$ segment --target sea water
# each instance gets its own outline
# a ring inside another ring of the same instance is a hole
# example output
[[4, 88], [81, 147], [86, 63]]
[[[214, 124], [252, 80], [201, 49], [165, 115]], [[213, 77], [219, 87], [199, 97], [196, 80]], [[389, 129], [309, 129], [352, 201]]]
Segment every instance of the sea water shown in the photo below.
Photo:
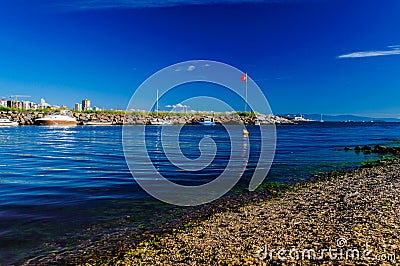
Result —
[[[151, 197], [136, 184], [126, 164], [122, 146], [122, 126], [96, 127], [57, 127], [21, 126], [13, 128], [0, 128], [0, 264], [8, 264], [35, 255], [44, 254], [55, 246], [72, 246], [84, 238], [84, 231], [91, 226], [106, 224], [125, 216], [135, 217], [140, 223], [148, 217], [156, 214], [161, 203]], [[344, 151], [344, 147], [368, 144], [396, 145], [400, 136], [400, 123], [330, 123], [326, 122], [277, 126], [277, 147], [273, 164], [266, 180], [270, 182], [292, 183], [301, 178], [308, 178], [318, 172], [359, 165], [364, 161], [377, 159], [377, 155]], [[181, 130], [180, 147], [185, 156], [194, 159], [200, 155], [199, 142], [203, 137], [214, 138], [218, 152], [209, 167], [195, 173], [180, 171], [164, 156], [159, 142], [160, 127], [147, 127], [146, 140], [147, 152], [159, 171], [173, 182], [186, 185], [196, 185], [209, 182], [218, 176], [226, 166], [229, 160], [231, 146], [227, 132], [222, 126], [186, 126]], [[260, 130], [256, 126], [247, 128], [250, 132], [250, 158], [241, 184], [245, 188], [257, 162], [260, 149]], [[139, 135], [143, 133], [142, 127], [131, 126], [130, 131]], [[135, 162], [139, 166], [146, 161], [136, 157]]]

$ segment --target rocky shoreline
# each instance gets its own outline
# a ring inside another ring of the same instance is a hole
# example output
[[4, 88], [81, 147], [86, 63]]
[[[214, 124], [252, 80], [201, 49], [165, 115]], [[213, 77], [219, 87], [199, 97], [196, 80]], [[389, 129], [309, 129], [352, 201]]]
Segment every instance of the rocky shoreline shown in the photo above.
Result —
[[296, 189], [276, 198], [251, 203], [236, 210], [218, 213], [203, 221], [196, 223], [189, 229], [161, 236], [157, 241], [141, 243], [128, 251], [118, 263], [128, 265], [205, 265], [225, 264], [236, 265], [291, 265], [295, 264], [352, 265], [387, 265], [400, 263], [399, 249], [400, 245], [400, 173], [400, 162], [398, 160], [367, 167], [315, 182], [309, 182]]
[[[76, 112], [72, 115], [77, 119], [78, 124], [83, 124], [84, 121], [95, 121], [111, 123], [114, 125], [141, 125], [150, 124], [150, 121], [155, 118], [159, 118], [170, 121], [174, 124], [178, 125], [191, 124], [196, 124], [205, 115], [189, 114], [177, 114], [157, 116], [153, 115], [139, 114], [130, 113], [126, 114], [120, 113], [102, 113], [100, 112], [96, 113]], [[6, 118], [12, 121], [17, 121], [21, 125], [35, 125], [35, 119], [40, 118], [50, 113], [47, 112], [29, 111], [21, 112], [17, 111], [0, 111], [0, 118]], [[246, 125], [254, 124], [256, 117], [252, 116], [241, 116], [234, 114], [225, 114], [223, 115], [215, 115], [214, 120], [215, 118], [216, 123], [227, 124], [248, 124]], [[260, 124], [293, 124], [293, 121], [283, 117], [272, 115], [260, 115], [258, 116]]]
[[187, 209], [174, 221], [162, 222], [169, 225], [151, 231], [147, 230], [142, 232], [144, 236], [140, 241], [129, 228], [112, 236], [105, 237], [101, 243], [81, 246], [78, 250], [55, 253], [49, 256], [30, 260], [26, 264], [41, 264], [126, 265], [298, 265], [310, 264], [327, 265], [392, 265], [400, 263], [400, 171], [400, 159], [391, 159], [368, 164], [355, 170], [335, 171], [317, 176], [306, 182], [288, 186], [279, 187], [269, 186], [257, 192], [249, 192], [222, 198], [216, 202], [193, 209]]

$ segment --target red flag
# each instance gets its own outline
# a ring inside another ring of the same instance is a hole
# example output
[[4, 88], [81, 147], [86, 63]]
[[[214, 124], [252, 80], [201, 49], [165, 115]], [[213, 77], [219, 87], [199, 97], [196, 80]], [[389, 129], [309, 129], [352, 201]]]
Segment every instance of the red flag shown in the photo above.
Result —
[[246, 82], [247, 78], [247, 74], [243, 74], [241, 77], [242, 81], [245, 82]]

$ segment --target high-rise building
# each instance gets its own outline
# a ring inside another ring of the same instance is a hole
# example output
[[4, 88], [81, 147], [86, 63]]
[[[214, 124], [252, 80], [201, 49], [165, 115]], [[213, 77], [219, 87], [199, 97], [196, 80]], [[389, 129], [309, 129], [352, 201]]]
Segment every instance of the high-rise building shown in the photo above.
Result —
[[8, 100], [7, 103], [7, 107], [10, 108], [17, 108], [17, 101], [13, 100]]
[[90, 100], [86, 99], [85, 99], [83, 100], [82, 101], [82, 110], [86, 111], [87, 110], [91, 110], [91, 106], [90, 108], [91, 103]]
[[31, 102], [29, 101], [23, 101], [22, 104], [22, 109], [28, 110], [31, 109]]
[[75, 103], [74, 110], [79, 112], [82, 111], [82, 104], [78, 103]]
[[0, 100], [0, 107], [7, 107], [7, 101], [5, 100]]

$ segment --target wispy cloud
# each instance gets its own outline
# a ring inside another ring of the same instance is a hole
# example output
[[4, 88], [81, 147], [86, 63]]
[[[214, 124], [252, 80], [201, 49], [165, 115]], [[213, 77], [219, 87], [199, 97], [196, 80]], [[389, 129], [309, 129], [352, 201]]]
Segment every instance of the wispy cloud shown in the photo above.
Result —
[[201, 5], [224, 4], [231, 4], [254, 3], [269, 3], [292, 2], [299, 2], [305, 0], [157, 0], [91, 0], [71, 0], [69, 1], [62, 1], [56, 2], [56, 5], [76, 10], [104, 9], [132, 9], [141, 8], [164, 7], [169, 7], [185, 5]]
[[383, 56], [392, 55], [396, 55], [400, 54], [400, 45], [392, 45], [387, 47], [390, 49], [384, 50], [379, 50], [367, 51], [355, 52], [338, 56], [337, 58], [355, 58], [370, 57]]

